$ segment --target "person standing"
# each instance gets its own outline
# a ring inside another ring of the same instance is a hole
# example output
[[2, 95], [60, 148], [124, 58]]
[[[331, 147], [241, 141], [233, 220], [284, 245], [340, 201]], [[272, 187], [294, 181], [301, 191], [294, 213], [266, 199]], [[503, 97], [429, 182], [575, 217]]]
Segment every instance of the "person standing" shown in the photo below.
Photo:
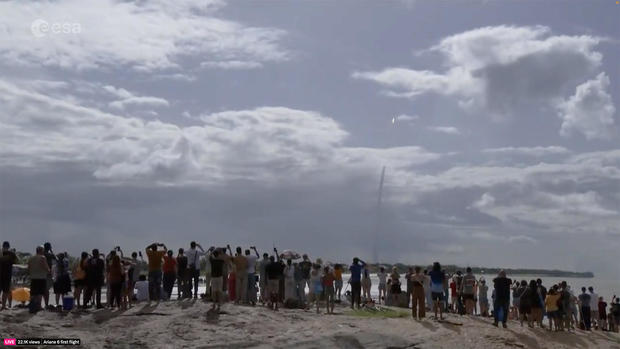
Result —
[[252, 255], [250, 250], [246, 250], [245, 252], [247, 263], [247, 294], [245, 300], [247, 304], [255, 305], [257, 301], [256, 297], [257, 293], [256, 288], [256, 266], [259, 255], [257, 251], [255, 245], [250, 248], [254, 251], [255, 255]]
[[11, 292], [12, 280], [12, 269], [14, 264], [18, 262], [16, 254], [10, 250], [10, 245], [8, 241], [4, 241], [2, 245], [2, 250], [0, 254], [0, 292], [2, 295], [2, 305], [0, 310], [6, 309], [6, 302]]
[[595, 293], [593, 288], [591, 285], [588, 289], [591, 300], [590, 306], [591, 312], [591, 321], [595, 329], [599, 327], [599, 320], [598, 301], [599, 297], [597, 293]]
[[362, 298], [365, 302], [369, 302], [372, 300], [370, 292], [372, 284], [370, 276], [370, 274], [367, 264], [363, 269], [362, 275], [362, 279], [361, 283], [362, 287]]
[[44, 297], [45, 306], [48, 307], [49, 305], [49, 290], [53, 287], [54, 281], [53, 276], [53, 272], [57, 259], [56, 255], [52, 250], [52, 246], [50, 242], [46, 242], [44, 245], [44, 255], [49, 268], [49, 272], [46, 278], [46, 287]]
[[334, 284], [335, 278], [334, 274], [327, 265], [324, 268], [323, 283], [323, 287], [325, 295], [327, 314], [334, 314], [334, 307], [335, 299], [334, 301], [335, 293]]
[[[268, 299], [267, 284], [266, 266], [270, 263], [268, 253], [263, 253], [263, 257], [259, 264], [259, 278], [260, 298], [261, 302], [264, 306]], [[303, 294], [303, 288], [302, 291]]]
[[219, 249], [212, 248], [214, 249], [210, 249], [210, 253], [209, 258], [211, 270], [211, 291], [213, 303], [211, 309], [219, 311], [223, 297], [224, 269], [224, 265], [229, 262], [228, 256], [223, 252]]
[[239, 304], [245, 302], [247, 293], [248, 278], [247, 274], [248, 262], [246, 257], [242, 253], [242, 248], [237, 246], [235, 255], [233, 259], [233, 263], [235, 268], [235, 304]]
[[[137, 282], [140, 281], [140, 276], [143, 269], [143, 265], [144, 261], [141, 252], [138, 253], [134, 251], [131, 256], [132, 256], [128, 273], [128, 283], [129, 303], [133, 302], [134, 298], [134, 291], [136, 287]], [[138, 260], [138, 255], [140, 256], [140, 260]]]
[[[385, 267], [381, 266], [380, 269], [379, 273], [377, 275], [379, 282], [378, 286], [379, 296], [378, 301], [380, 305], [382, 298], [385, 305], [387, 301], [387, 296], [386, 292], [387, 288], [387, 274], [385, 271]], [[407, 278], [407, 282], [408, 286], [411, 282], [410, 279], [413, 274], [412, 273], [408, 273], [409, 277]], [[410, 296], [410, 294], [407, 295]]]
[[498, 275], [493, 281], [495, 298], [494, 299], [494, 310], [493, 308], [494, 321], [493, 325], [497, 327], [498, 326], [498, 322], [502, 322], [504, 328], [508, 327], [507, 326], [507, 322], [510, 302], [510, 296], [512, 280], [506, 277], [506, 274], [504, 270], [501, 270]]
[[343, 287], [342, 270], [342, 265], [340, 264], [335, 264], [334, 267], [333, 274], [334, 272], [335, 283], [334, 281], [335, 289], [335, 293], [339, 302], [341, 301], [341, 292]]
[[30, 287], [30, 300], [29, 309], [30, 313], [35, 313], [41, 309], [41, 298], [45, 296], [46, 291], [48, 274], [51, 272], [44, 253], [44, 247], [39, 245], [36, 249], [36, 254], [29, 259], [28, 264], [28, 272], [31, 280]]
[[463, 299], [465, 303], [465, 310], [468, 315], [472, 315], [475, 307], [474, 297], [475, 295], [475, 289], [476, 279], [472, 272], [472, 269], [469, 267], [467, 267], [465, 276], [463, 276], [461, 287], [461, 292]]
[[312, 287], [310, 283], [310, 274], [312, 267], [312, 263], [309, 259], [308, 255], [304, 254], [302, 257], [302, 260], [299, 264], [303, 281], [300, 290], [300, 294], [302, 297], [302, 302], [306, 304], [306, 296], [305, 291], [307, 285], [310, 294], [312, 292]]
[[190, 244], [190, 249], [186, 251], [186, 255], [188, 260], [188, 275], [187, 284], [189, 296], [191, 299], [192, 293], [192, 284], [193, 286], [193, 297], [195, 300], [198, 296], [198, 291], [200, 272], [200, 259], [205, 253], [205, 252], [201, 245], [193, 241]]
[[407, 272], [405, 275], [406, 287], [407, 299], [410, 300], [412, 296], [413, 289], [413, 285], [411, 279], [411, 277], [415, 274], [414, 271], [413, 267], [409, 267]]
[[162, 266], [163, 276], [163, 283], [164, 297], [167, 301], [171, 299], [172, 293], [177, 273], [177, 262], [173, 255], [173, 250], [168, 250], [166, 255], [163, 257], [164, 261]]
[[487, 317], [488, 315], [489, 304], [488, 297], [488, 287], [484, 278], [481, 278], [479, 282], [478, 293], [478, 299], [480, 310], [480, 312], [483, 317]]
[[444, 284], [448, 283], [447, 282], [445, 274], [441, 269], [439, 262], [434, 262], [432, 269], [429, 275], [431, 283], [430, 286], [431, 292], [431, 296], [433, 303], [433, 308], [435, 315], [435, 319], [437, 319], [437, 314], [439, 311], [439, 319], [443, 321], [443, 309], [442, 304]]
[[278, 259], [277, 262], [274, 256], [269, 257], [270, 262], [266, 265], [267, 287], [268, 305], [270, 309], [277, 311], [278, 310], [279, 286], [280, 279], [283, 272], [283, 266], [280, 262], [279, 256], [275, 253]]
[[350, 281], [352, 294], [351, 307], [353, 309], [356, 303], [359, 310], [360, 306], [361, 301], [361, 274], [362, 270], [366, 265], [366, 263], [359, 259], [360, 258], [355, 257], [352, 264], [350, 265], [349, 270], [351, 272], [351, 276]]
[[[146, 251], [148, 262], [149, 301], [159, 302], [161, 300], [162, 272], [162, 264], [164, 255], [167, 253], [167, 247], [162, 243], [155, 242], [146, 247]], [[158, 250], [158, 247], [162, 247], [164, 250]]]
[[586, 331], [591, 331], [591, 307], [590, 309], [591, 301], [591, 296], [586, 292], [586, 288], [582, 286], [582, 294], [578, 295], [580, 306], [581, 317]]
[[103, 308], [101, 301], [101, 288], [104, 284], [105, 262], [100, 256], [98, 249], [92, 249], [92, 256], [88, 260], [86, 266], [86, 281], [87, 287], [85, 295], [84, 307], [88, 306], [92, 299], [93, 292], [95, 293], [96, 299], [96, 305], [97, 309]]
[[285, 287], [285, 296], [284, 298], [285, 302], [291, 299], [297, 299], [297, 289], [295, 281], [295, 268], [293, 264], [291, 259], [287, 259], [285, 269], [284, 267]]
[[73, 271], [74, 295], [75, 302], [77, 307], [80, 308], [83, 303], [79, 300], [84, 292], [85, 295], [86, 279], [86, 266], [88, 258], [88, 252], [82, 252], [79, 260], [75, 264]]
[[414, 270], [414, 274], [410, 277], [412, 284], [412, 317], [415, 319], [420, 320], [424, 318], [426, 309], [425, 304], [425, 293], [424, 286], [426, 281], [426, 277], [421, 273], [421, 269], [419, 266], [415, 266]]
[[[179, 247], [177, 258], [176, 256], [177, 272], [177, 299], [180, 300], [189, 296], [188, 283], [188, 260], [184, 253], [184, 249]], [[207, 288], [209, 287], [209, 283], [207, 283]], [[210, 291], [207, 289], [207, 294]]]
[[108, 272], [108, 280], [110, 292], [108, 301], [109, 307], [113, 309], [116, 305], [120, 310], [123, 305], [122, 302], [122, 284], [125, 277], [122, 263], [121, 262], [121, 257], [115, 254], [111, 256]]
[[62, 308], [61, 302], [63, 297], [67, 294], [71, 292], [71, 281], [69, 273], [69, 265], [67, 256], [66, 252], [58, 254], [57, 258], [56, 269], [56, 278], [53, 286], [55, 297], [56, 304], [58, 308]]

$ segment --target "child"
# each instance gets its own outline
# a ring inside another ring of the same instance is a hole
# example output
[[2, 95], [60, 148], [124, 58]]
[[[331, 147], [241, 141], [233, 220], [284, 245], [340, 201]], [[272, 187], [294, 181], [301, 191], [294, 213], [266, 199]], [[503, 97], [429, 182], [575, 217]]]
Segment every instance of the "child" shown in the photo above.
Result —
[[386, 278], [387, 280], [387, 274], [384, 267], [380, 267], [380, 271], [377, 275], [379, 280], [378, 291], [379, 289], [379, 304], [383, 298], [385, 305], [385, 300], [387, 299], [386, 290], [387, 283]]
[[147, 280], [146, 279], [146, 275], [140, 275], [139, 277], [139, 281], [135, 282], [135, 287], [137, 291], [136, 294], [136, 301], [140, 302], [143, 301], [148, 301], [149, 299], [149, 284]]

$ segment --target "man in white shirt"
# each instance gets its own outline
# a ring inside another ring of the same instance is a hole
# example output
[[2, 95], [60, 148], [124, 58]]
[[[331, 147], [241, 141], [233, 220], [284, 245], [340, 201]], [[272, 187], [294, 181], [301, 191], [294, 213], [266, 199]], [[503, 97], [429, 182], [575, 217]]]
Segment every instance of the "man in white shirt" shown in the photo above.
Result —
[[598, 325], [599, 314], [598, 307], [598, 301], [599, 297], [597, 293], [595, 293], [592, 286], [591, 285], [588, 289], [591, 297], [590, 302], [591, 315], [592, 327], [597, 327]]
[[257, 258], [258, 260], [259, 256], [255, 246], [254, 245], [250, 248], [253, 249], [256, 255], [256, 256], [251, 255], [251, 250], [245, 250], [245, 255], [247, 262], [248, 288], [246, 299], [246, 302], [249, 304], [255, 305], [257, 300], [256, 299], [256, 276], [255, 278]]
[[[201, 256], [205, 255], [205, 252], [201, 245], [193, 241], [190, 244], [190, 249], [184, 253], [186, 254], [188, 261], [188, 271], [189, 276], [188, 281], [188, 288], [191, 296], [192, 284], [193, 282], [194, 298], [196, 299], [198, 295], [198, 291], [200, 271], [200, 260]], [[195, 248], [197, 247], [201, 250], [199, 251]]]

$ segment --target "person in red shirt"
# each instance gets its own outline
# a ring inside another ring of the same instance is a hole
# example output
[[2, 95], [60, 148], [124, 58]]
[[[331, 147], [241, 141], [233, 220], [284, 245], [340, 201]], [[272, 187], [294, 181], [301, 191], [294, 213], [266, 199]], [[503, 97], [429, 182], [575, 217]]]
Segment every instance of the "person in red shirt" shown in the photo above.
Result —
[[456, 306], [458, 297], [456, 289], [457, 289], [457, 287], [456, 283], [453, 278], [450, 284], [451, 296], [452, 302], [450, 305], [452, 312], [456, 312]]
[[335, 300], [334, 302], [335, 292], [334, 285], [335, 277], [334, 273], [330, 270], [329, 266], [324, 266], [324, 275], [322, 280], [323, 282], [323, 286], [325, 294], [326, 304], [327, 310], [327, 314], [333, 314]]
[[173, 250], [168, 250], [166, 255], [163, 257], [164, 261], [162, 266], [163, 276], [163, 284], [164, 292], [166, 299], [171, 299], [172, 291], [176, 277], [176, 272], [177, 262], [173, 255]]

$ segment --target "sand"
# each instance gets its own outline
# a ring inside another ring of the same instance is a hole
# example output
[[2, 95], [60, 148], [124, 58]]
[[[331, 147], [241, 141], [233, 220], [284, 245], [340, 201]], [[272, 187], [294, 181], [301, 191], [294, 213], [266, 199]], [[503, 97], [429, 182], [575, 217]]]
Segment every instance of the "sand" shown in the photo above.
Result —
[[254, 307], [224, 304], [217, 323], [208, 323], [205, 315], [211, 304], [200, 301], [185, 300], [165, 302], [155, 305], [139, 304], [126, 311], [95, 310], [66, 313], [43, 311], [33, 316], [24, 309], [12, 309], [0, 312], [0, 335], [5, 338], [43, 337], [58, 337], [81, 338], [83, 348], [328, 348], [532, 348], [620, 348], [620, 334], [601, 332], [552, 333], [544, 329], [521, 327], [517, 322], [511, 321], [508, 329], [492, 327], [491, 319], [447, 314], [447, 320], [451, 323], [431, 320], [417, 321], [408, 316], [403, 318], [363, 317], [352, 314], [346, 306], [337, 306], [335, 315], [317, 314], [313, 311], [282, 309], [276, 313], [260, 306]]

